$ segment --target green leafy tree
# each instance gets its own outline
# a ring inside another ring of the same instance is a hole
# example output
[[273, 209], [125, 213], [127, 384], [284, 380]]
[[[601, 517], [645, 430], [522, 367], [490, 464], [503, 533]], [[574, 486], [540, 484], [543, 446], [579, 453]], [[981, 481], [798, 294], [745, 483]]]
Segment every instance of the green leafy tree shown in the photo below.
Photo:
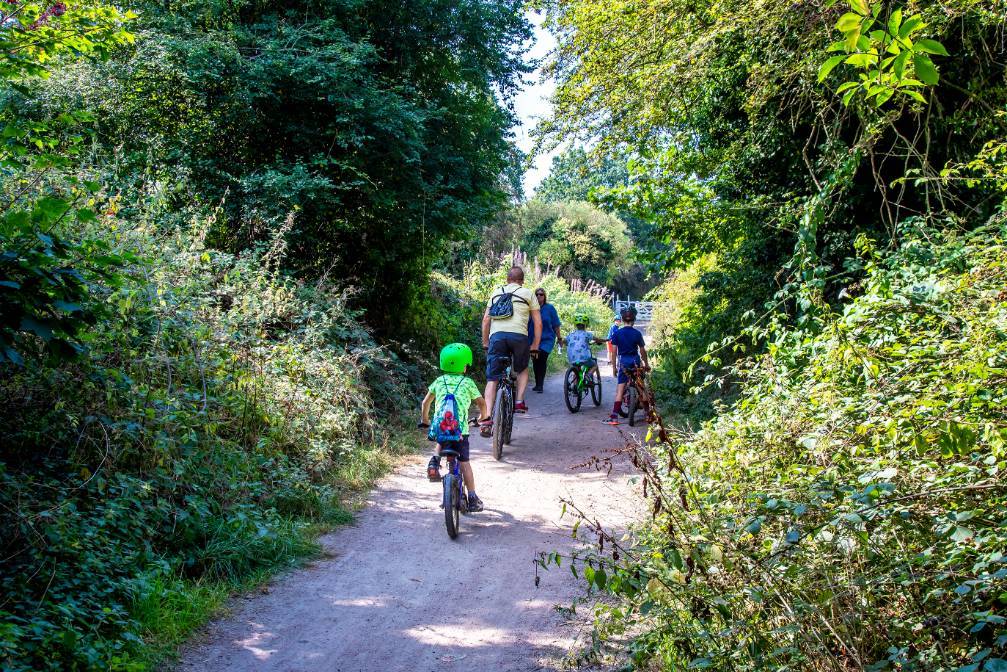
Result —
[[[470, 239], [509, 198], [506, 175], [515, 162], [507, 133], [514, 119], [504, 104], [525, 71], [519, 48], [530, 32], [518, 0], [491, 3], [448, 0], [398, 2], [345, 0], [240, 2], [143, 2], [142, 39], [133, 54], [96, 71], [79, 71], [76, 88], [102, 122], [101, 134], [124, 144], [123, 179], [135, 179], [139, 191], [159, 183], [176, 194], [172, 207], [182, 209], [189, 200], [224, 204], [210, 240], [231, 251], [250, 248], [267, 239], [295, 212], [285, 264], [308, 276], [323, 274], [359, 288], [361, 305], [382, 305], [370, 318], [388, 329], [422, 287], [427, 271], [456, 242]], [[188, 179], [180, 186], [175, 176], [180, 167]], [[66, 94], [53, 90], [52, 105]]]
[[61, 74], [76, 59], [101, 59], [133, 40], [125, 25], [133, 16], [101, 2], [7, 3], [0, 12], [0, 176], [0, 329], [0, 366], [25, 363], [25, 353], [45, 353], [68, 358], [81, 351], [80, 332], [96, 319], [96, 305], [91, 299], [91, 282], [115, 279], [114, 268], [124, 259], [111, 253], [102, 241], [82, 239], [74, 224], [95, 221], [98, 183], [80, 180], [67, 169], [80, 157], [93, 117], [85, 112], [68, 110], [33, 118], [14, 100], [42, 79]]
[[532, 201], [524, 206], [516, 215], [520, 223], [521, 238], [517, 241], [519, 247], [539, 261], [556, 267], [564, 277], [593, 280], [604, 285], [611, 285], [614, 279], [631, 265], [632, 245], [626, 225], [616, 217], [582, 201], [547, 203]]

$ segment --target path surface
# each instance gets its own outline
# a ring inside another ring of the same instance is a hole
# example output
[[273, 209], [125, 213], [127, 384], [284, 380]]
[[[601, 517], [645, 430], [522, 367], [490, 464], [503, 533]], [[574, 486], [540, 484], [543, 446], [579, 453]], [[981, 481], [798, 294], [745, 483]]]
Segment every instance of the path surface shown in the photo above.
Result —
[[514, 445], [506, 449], [502, 463], [492, 460], [488, 441], [472, 434], [472, 453], [478, 491], [487, 506], [484, 512], [462, 518], [460, 537], [453, 542], [447, 537], [439, 504], [441, 486], [428, 482], [422, 472], [426, 457], [404, 466], [378, 484], [353, 526], [339, 529], [321, 540], [328, 557], [279, 578], [264, 594], [235, 599], [230, 616], [210, 626], [200, 642], [185, 651], [177, 668], [183, 671], [382, 672], [417, 671], [512, 672], [556, 669], [585, 633], [583, 622], [570, 622], [559, 608], [583, 594], [583, 586], [565, 569], [540, 572], [541, 584], [535, 588], [533, 559], [539, 551], [571, 550], [576, 542], [571, 538], [572, 516], [561, 517], [560, 497], [569, 497], [608, 526], [622, 526], [632, 517], [634, 505], [627, 466], [619, 463], [610, 475], [588, 468], [570, 468], [622, 442], [618, 429], [603, 424], [614, 395], [613, 379], [605, 377], [603, 406], [595, 408], [588, 398], [579, 414], [570, 414], [563, 403], [561, 377], [552, 376], [543, 395], [529, 392], [530, 415], [515, 418]]

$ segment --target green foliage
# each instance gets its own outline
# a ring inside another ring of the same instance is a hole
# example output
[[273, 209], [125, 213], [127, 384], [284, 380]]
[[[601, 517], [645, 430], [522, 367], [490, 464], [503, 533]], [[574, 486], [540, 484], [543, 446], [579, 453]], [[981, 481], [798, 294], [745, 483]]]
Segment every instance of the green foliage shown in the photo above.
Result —
[[136, 49], [98, 68], [76, 68], [21, 103], [39, 112], [79, 102], [99, 118], [99, 136], [108, 141], [102, 161], [111, 158], [131, 202], [158, 188], [171, 193], [170, 209], [182, 210], [189, 200], [225, 204], [209, 240], [216, 247], [240, 252], [272, 237], [293, 209], [298, 213], [287, 235], [290, 248], [285, 264], [306, 276], [326, 275], [359, 289], [359, 306], [378, 301], [389, 309], [372, 312], [371, 321], [392, 336], [415, 288], [455, 242], [471, 239], [506, 201], [505, 175], [515, 163], [507, 133], [513, 119], [505, 104], [525, 70], [519, 47], [530, 31], [517, 0], [490, 3], [449, 0], [396, 2], [379, 0], [214, 2], [143, 2]]
[[107, 311], [84, 336], [89, 356], [78, 361], [19, 368], [4, 365], [0, 385], [7, 406], [0, 418], [0, 526], [7, 532], [2, 539], [0, 661], [10, 670], [136, 669], [206, 619], [229, 588], [314, 550], [314, 526], [347, 520], [341, 503], [349, 490], [366, 486], [387, 466], [387, 426], [413, 403], [408, 372], [393, 354], [375, 344], [345, 295], [331, 287], [294, 282], [278, 270], [285, 248], [280, 236], [269, 247], [235, 256], [205, 247], [209, 218], [169, 234], [141, 221], [126, 229], [118, 219], [105, 217], [82, 234], [105, 241], [112, 254], [128, 250], [146, 261], [129, 263], [121, 283], [101, 297]]
[[[97, 319], [97, 309], [89, 300], [89, 285], [99, 282], [117, 283], [116, 267], [126, 259], [110, 253], [102, 241], [82, 239], [72, 233], [72, 225], [94, 222], [97, 184], [74, 179], [62, 184], [60, 178], [67, 167], [79, 157], [93, 119], [86, 113], [65, 110], [35, 119], [27, 119], [17, 105], [0, 101], [0, 194], [4, 199], [0, 211], [0, 367], [6, 363], [23, 364], [27, 355], [43, 350], [50, 356], [70, 358], [81, 352], [80, 333]], [[25, 89], [32, 79], [49, 77], [54, 63], [66, 63], [68, 59], [106, 58], [113, 49], [132, 42], [132, 36], [122, 25], [134, 17], [106, 4], [85, 1], [66, 4], [8, 3], [7, 11], [0, 13], [0, 94]]]
[[931, 53], [948, 57], [948, 52], [939, 41], [913, 37], [927, 26], [920, 14], [903, 14], [902, 8], [889, 8], [886, 16], [882, 16], [882, 3], [869, 3], [865, 0], [851, 0], [849, 4], [853, 11], [843, 14], [836, 23], [836, 29], [843, 33], [843, 39], [828, 46], [828, 52], [841, 51], [848, 55], [832, 56], [823, 63], [818, 72], [818, 82], [824, 81], [835, 67], [844, 62], [860, 70], [859, 80], [845, 82], [837, 88], [836, 93], [844, 93], [843, 104], [847, 105], [859, 91], [875, 106], [880, 107], [898, 93], [924, 105], [926, 100], [921, 92], [922, 87], [936, 85], [940, 77], [930, 57]]
[[554, 268], [562, 275], [570, 279], [590, 280], [603, 285], [611, 285], [618, 276], [628, 270], [631, 264], [632, 244], [626, 225], [618, 218], [582, 201], [543, 202], [534, 199], [519, 208], [513, 213], [514, 222], [512, 239], [504, 242], [504, 246], [520, 248], [533, 258]]
[[[1007, 230], [1001, 222], [966, 234], [904, 226], [898, 252], [883, 256], [867, 238], [859, 242], [866, 276], [847, 290], [858, 295], [840, 311], [822, 316], [822, 330], [773, 329], [766, 354], [741, 362], [733, 373], [744, 381], [738, 402], [694, 434], [675, 436], [658, 430], [635, 462], [643, 468], [654, 515], [629, 548], [610, 542], [605, 555], [593, 554], [594, 585], [622, 598], [599, 612], [601, 633], [634, 632], [631, 658], [636, 669], [922, 669], [938, 671], [998, 670], [1007, 658], [1007, 627], [1001, 615], [1007, 578], [1007, 487], [1002, 476], [1007, 465], [1007, 302]], [[597, 567], [606, 569], [606, 579], [597, 580]]]

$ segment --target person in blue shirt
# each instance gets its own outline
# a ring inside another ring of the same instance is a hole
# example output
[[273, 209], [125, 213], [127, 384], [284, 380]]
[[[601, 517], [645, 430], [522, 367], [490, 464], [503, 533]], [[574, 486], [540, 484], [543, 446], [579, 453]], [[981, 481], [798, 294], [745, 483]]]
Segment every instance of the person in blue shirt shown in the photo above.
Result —
[[613, 409], [608, 422], [612, 424], [617, 424], [618, 416], [626, 386], [629, 381], [628, 372], [641, 366], [645, 369], [650, 369], [643, 334], [633, 326], [636, 318], [636, 308], [629, 307], [621, 311], [621, 317], [624, 325], [614, 333], [610, 340], [617, 352], [619, 367], [617, 382], [617, 389]]
[[[561, 323], [557, 312], [554, 306], [547, 302], [547, 296], [544, 288], [537, 288], [534, 293], [540, 307], [539, 312], [541, 319], [541, 336], [538, 355], [533, 362], [533, 369], [535, 381], [533, 392], [543, 393], [543, 386], [547, 370], [548, 357], [560, 336]], [[529, 341], [531, 338], [532, 331], [529, 327]]]

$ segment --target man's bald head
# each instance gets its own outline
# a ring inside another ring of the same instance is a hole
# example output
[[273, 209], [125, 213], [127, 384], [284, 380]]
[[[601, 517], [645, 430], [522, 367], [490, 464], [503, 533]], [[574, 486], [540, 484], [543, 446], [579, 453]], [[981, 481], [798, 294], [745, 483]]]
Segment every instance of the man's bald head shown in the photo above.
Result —
[[512, 266], [509, 270], [507, 276], [508, 283], [523, 284], [524, 280], [524, 270], [519, 266]]

